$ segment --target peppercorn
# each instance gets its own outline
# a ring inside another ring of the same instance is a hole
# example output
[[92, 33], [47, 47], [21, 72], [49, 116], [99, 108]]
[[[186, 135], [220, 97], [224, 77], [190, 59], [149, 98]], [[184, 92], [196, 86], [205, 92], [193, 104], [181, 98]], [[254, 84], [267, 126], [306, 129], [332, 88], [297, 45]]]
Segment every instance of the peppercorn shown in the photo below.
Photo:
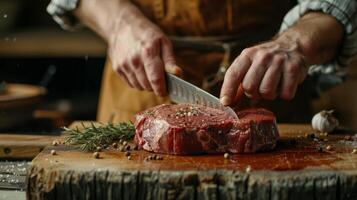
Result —
[[57, 155], [56, 151], [55, 150], [51, 150], [50, 154], [51, 152], [51, 155]]
[[133, 150], [138, 150], [138, 145], [136, 144], [133, 145]]
[[125, 148], [126, 151], [129, 151], [131, 147], [129, 146], [131, 145], [126, 145]]
[[251, 172], [252, 169], [250, 165], [248, 165], [245, 170], [247, 173]]
[[93, 155], [94, 158], [97, 159], [101, 156], [100, 155], [99, 152], [94, 152]]
[[122, 146], [120, 146], [119, 149], [119, 151], [123, 152], [124, 151], [124, 147]]
[[357, 154], [357, 149], [353, 149], [351, 153], [353, 154]]
[[228, 153], [224, 153], [224, 158], [227, 159], [229, 158], [229, 154]]
[[308, 139], [314, 139], [315, 138], [315, 134], [313, 133], [309, 133], [311, 134], [307, 134], [306, 137]]
[[56, 140], [54, 140], [52, 143], [53, 146], [56, 146], [60, 143]]
[[350, 141], [352, 138], [352, 136], [348, 135], [347, 134], [344, 138], [345, 140]]
[[113, 145], [112, 143], [113, 148], [117, 148], [118, 146], [118, 144], [114, 142]]

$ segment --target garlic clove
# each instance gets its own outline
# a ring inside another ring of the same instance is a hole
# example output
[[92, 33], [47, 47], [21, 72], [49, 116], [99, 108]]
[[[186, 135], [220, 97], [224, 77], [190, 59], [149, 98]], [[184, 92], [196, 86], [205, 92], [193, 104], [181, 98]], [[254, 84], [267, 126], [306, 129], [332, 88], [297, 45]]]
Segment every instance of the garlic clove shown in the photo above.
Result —
[[324, 110], [318, 113], [313, 116], [311, 124], [313, 129], [320, 132], [325, 132], [329, 133], [333, 131], [339, 124], [338, 119], [333, 116], [333, 110], [328, 111]]

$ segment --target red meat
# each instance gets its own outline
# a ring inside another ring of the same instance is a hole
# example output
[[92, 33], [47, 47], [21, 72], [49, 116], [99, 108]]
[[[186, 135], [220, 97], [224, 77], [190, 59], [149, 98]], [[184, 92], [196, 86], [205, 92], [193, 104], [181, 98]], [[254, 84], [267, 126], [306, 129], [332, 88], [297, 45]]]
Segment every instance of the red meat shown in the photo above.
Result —
[[237, 113], [239, 120], [235, 120], [224, 112], [220, 110], [198, 105], [182, 104], [177, 105], [161, 105], [147, 110], [136, 115], [136, 120], [135, 125], [136, 129], [135, 142], [143, 149], [157, 153], [173, 154], [178, 155], [185, 155], [209, 153], [221, 153], [225, 152], [236, 153], [251, 153], [259, 151], [274, 149], [279, 136], [274, 115], [271, 112], [264, 109], [248, 109]]

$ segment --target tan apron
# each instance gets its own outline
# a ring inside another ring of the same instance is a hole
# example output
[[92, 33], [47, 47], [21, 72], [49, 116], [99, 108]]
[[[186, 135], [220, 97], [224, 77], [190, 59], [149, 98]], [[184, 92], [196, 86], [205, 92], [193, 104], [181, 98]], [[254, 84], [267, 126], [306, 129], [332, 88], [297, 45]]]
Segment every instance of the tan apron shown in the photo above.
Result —
[[[142, 11], [146, 16], [159, 26], [167, 34], [172, 38], [174, 44], [177, 63], [184, 71], [185, 79], [199, 86], [204, 86], [210, 76], [214, 78], [220, 66], [229, 66], [230, 63], [239, 53], [245, 47], [270, 38], [278, 29], [285, 14], [292, 6], [290, 2], [286, 0], [135, 0], [134, 2]], [[122, 121], [134, 120], [135, 113], [163, 103], [171, 103], [167, 97], [163, 98], [157, 97], [151, 92], [141, 91], [128, 87], [112, 69], [110, 61], [108, 61], [104, 70], [97, 119], [98, 121], [107, 122], [111, 120], [115, 122]], [[219, 93], [220, 83], [218, 83], [206, 88], [216, 95]]]

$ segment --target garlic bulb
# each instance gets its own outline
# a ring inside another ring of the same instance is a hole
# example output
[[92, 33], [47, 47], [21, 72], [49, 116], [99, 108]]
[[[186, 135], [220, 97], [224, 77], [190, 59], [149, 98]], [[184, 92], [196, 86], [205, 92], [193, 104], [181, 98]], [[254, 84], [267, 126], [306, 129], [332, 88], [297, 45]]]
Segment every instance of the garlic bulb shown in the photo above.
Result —
[[312, 128], [317, 131], [329, 133], [333, 131], [339, 124], [338, 120], [333, 115], [333, 110], [328, 111], [324, 110], [320, 112], [314, 115], [314, 116], [312, 119]]

